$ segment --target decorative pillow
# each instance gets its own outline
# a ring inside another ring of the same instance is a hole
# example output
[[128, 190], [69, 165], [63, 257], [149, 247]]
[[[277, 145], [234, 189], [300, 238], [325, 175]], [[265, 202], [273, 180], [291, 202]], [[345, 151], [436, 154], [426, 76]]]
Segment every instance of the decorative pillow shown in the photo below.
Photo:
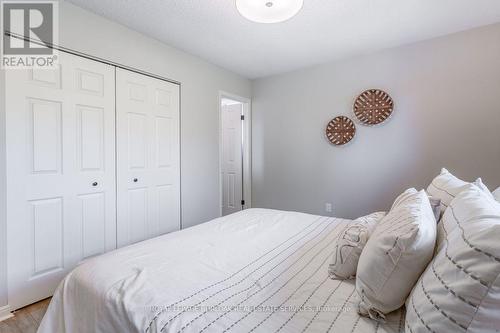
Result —
[[496, 201], [500, 202], [500, 187], [498, 188], [492, 193], [494, 197], [496, 200]]
[[370, 235], [373, 231], [378, 221], [383, 218], [386, 214], [385, 212], [377, 212], [354, 220], [348, 228], [339, 235], [336, 244], [336, 250], [332, 262], [329, 266], [329, 274], [332, 279], [349, 279], [355, 276], [360, 255]]
[[[441, 172], [431, 183], [427, 188], [427, 192], [430, 196], [441, 199], [441, 214], [444, 212], [453, 199], [469, 185], [470, 183], [462, 180], [456, 177], [452, 174], [446, 169], [442, 168]], [[486, 186], [482, 182], [481, 178], [479, 178], [473, 183], [481, 189], [488, 193], [491, 193]]]
[[[444, 245], [431, 262], [414, 287], [406, 302], [407, 314], [405, 319], [407, 332], [417, 333], [440, 332], [500, 332], [500, 248], [499, 244], [500, 234], [500, 204], [475, 186], [470, 186], [453, 200], [443, 216], [442, 224], [446, 235]], [[451, 224], [455, 228], [448, 228]]]
[[358, 311], [361, 315], [367, 315], [374, 319], [384, 319], [385, 315], [401, 307], [411, 291], [415, 283], [433, 255], [436, 236], [436, 222], [427, 195], [423, 190], [418, 192], [414, 189], [409, 189], [399, 196], [394, 203], [390, 211], [377, 225], [361, 254], [357, 269], [356, 290], [360, 300]]

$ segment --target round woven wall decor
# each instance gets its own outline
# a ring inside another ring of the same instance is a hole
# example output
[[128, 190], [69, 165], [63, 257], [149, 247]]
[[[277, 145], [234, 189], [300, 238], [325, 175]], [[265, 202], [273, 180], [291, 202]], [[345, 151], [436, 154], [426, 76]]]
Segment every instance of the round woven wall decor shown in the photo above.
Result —
[[353, 121], [349, 118], [344, 116], [338, 116], [329, 122], [326, 128], [326, 136], [331, 143], [335, 145], [343, 145], [349, 142], [354, 138], [356, 131], [355, 125]]
[[370, 125], [376, 125], [382, 123], [390, 117], [394, 109], [394, 104], [392, 98], [384, 91], [377, 89], [371, 89], [363, 92], [355, 101], [353, 109], [356, 116], [363, 124]]

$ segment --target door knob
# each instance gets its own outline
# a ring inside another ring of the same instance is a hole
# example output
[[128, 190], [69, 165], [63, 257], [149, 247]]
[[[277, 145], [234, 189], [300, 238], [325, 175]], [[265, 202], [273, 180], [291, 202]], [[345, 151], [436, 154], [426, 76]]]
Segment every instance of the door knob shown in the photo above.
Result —
[[93, 187], [94, 185], [94, 187], [98, 185], [98, 183], [97, 182], [93, 182], [92, 185]]
[[139, 179], [135, 178], [134, 177], [133, 182], [138, 182], [138, 180]]

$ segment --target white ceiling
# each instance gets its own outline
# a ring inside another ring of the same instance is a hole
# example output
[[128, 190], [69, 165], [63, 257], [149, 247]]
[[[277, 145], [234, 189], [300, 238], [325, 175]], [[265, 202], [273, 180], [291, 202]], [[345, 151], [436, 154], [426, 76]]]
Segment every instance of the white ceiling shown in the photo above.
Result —
[[296, 17], [283, 23], [273, 24], [260, 24], [247, 21], [236, 11], [234, 0], [67, 0], [72, 3], [122, 24], [130, 28], [249, 78], [256, 78], [289, 71], [333, 60], [352, 56], [457, 32], [479, 26], [500, 22], [500, 0], [305, 0], [303, 9]]

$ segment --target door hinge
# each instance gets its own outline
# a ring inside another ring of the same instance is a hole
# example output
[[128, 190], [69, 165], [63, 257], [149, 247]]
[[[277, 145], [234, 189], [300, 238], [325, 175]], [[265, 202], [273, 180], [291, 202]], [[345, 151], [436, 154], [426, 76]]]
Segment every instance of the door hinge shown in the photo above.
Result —
[[244, 115], [241, 115], [241, 120], [243, 121], [245, 119]]
[[244, 206], [245, 204], [245, 200], [241, 200], [241, 205]]

